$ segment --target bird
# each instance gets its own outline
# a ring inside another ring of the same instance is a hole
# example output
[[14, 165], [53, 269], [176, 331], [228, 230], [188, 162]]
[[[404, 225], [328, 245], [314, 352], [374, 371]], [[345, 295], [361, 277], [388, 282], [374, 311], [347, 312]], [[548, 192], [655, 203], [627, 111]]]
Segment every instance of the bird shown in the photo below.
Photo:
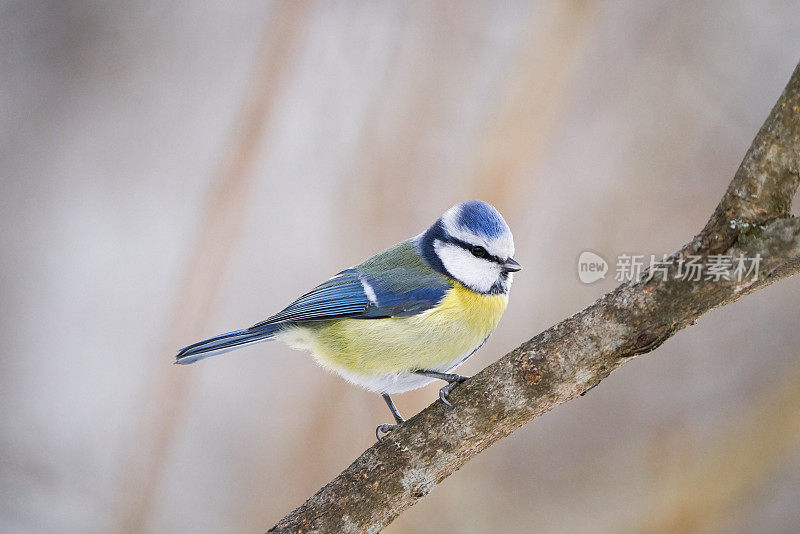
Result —
[[375, 432], [378, 442], [405, 422], [390, 396], [416, 389], [439, 379], [447, 383], [438, 391], [441, 401], [452, 408], [448, 396], [456, 386], [469, 378], [452, 372], [482, 346], [497, 326], [506, 308], [514, 273], [523, 268], [513, 257], [515, 250], [511, 230], [498, 210], [483, 200], [471, 200], [452, 206], [423, 233], [387, 248], [355, 266], [342, 271], [298, 298], [281, 311], [248, 328], [227, 333], [186, 346], [178, 352], [175, 363], [186, 364], [256, 343], [276, 339], [296, 349], [310, 351], [321, 366], [337, 373], [349, 382], [381, 395], [392, 414], [395, 423], [378, 425]]

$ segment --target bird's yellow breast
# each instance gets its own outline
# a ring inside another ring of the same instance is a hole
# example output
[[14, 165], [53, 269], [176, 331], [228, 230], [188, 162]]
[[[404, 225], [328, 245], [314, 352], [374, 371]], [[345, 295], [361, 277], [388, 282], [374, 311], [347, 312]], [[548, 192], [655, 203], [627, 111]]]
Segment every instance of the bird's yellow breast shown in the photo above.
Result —
[[374, 319], [345, 319], [322, 322], [296, 329], [281, 336], [286, 342], [298, 348], [310, 349], [320, 364], [333, 370], [375, 376], [425, 369], [445, 370], [450, 368], [484, 341], [497, 325], [507, 305], [507, 295], [488, 295], [476, 293], [454, 281], [454, 287], [448, 290], [441, 302], [435, 307], [411, 317]]

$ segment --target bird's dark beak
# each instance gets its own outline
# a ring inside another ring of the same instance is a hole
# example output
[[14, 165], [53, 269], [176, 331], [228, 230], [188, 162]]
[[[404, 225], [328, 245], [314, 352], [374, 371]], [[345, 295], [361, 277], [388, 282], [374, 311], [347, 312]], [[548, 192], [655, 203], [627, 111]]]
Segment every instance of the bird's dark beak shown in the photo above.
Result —
[[523, 268], [517, 261], [512, 258], [508, 258], [502, 266], [502, 270], [505, 272], [514, 272], [519, 271]]

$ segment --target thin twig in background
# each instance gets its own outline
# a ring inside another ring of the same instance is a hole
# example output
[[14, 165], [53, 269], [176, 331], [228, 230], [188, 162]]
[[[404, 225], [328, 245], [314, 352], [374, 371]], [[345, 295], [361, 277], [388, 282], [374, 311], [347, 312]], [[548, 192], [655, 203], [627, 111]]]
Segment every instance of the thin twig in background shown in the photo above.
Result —
[[[292, 48], [301, 33], [307, 2], [278, 2], [263, 40], [256, 54], [256, 64], [230, 141], [225, 149], [220, 167], [213, 181], [207, 206], [200, 222], [194, 246], [187, 260], [187, 267], [168, 325], [165, 343], [165, 362], [171, 363], [169, 356], [177, 347], [199, 337], [221, 283], [222, 276], [235, 244], [247, 206], [248, 192], [251, 185], [251, 168], [269, 121], [271, 108], [277, 97], [291, 59]], [[124, 472], [120, 491], [122, 508], [114, 519], [113, 531], [125, 534], [144, 531], [174, 434], [182, 417], [190, 374], [177, 372], [165, 373], [159, 370], [143, 402], [142, 417]]]
[[[800, 179], [800, 65], [753, 142], [723, 198], [702, 232], [669, 259], [669, 275], [666, 281], [656, 277], [623, 284], [582, 311], [529, 340], [453, 391], [451, 410], [438, 401], [409, 420], [384, 441], [368, 449], [344, 471], [270, 530], [274, 532], [377, 532], [482, 450], [536, 417], [588, 391], [626, 361], [639, 354], [648, 353], [703, 314], [800, 271], [800, 220], [791, 216], [791, 207]], [[677, 276], [680, 254], [706, 257], [715, 254], [763, 258], [758, 280], [684, 280]]]
[[511, 76], [497, 109], [491, 109], [492, 124], [478, 152], [470, 187], [470, 195], [502, 206], [506, 196], [523, 190], [532, 173], [532, 168], [539, 160], [559, 123], [560, 111], [566, 100], [567, 91], [585, 47], [585, 43], [598, 6], [596, 0], [582, 0], [577, 2], [554, 3], [547, 6], [546, 23], [541, 23], [542, 14], [536, 12], [532, 15]]

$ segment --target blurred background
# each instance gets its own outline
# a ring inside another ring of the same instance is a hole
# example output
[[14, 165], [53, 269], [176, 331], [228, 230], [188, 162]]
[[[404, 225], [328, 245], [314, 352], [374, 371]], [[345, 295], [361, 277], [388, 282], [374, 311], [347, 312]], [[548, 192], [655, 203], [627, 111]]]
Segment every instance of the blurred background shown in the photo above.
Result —
[[[334, 273], [401, 239], [417, 234], [454, 203], [477, 196], [498, 206], [514, 231], [522, 272], [515, 283], [505, 318], [488, 344], [460, 370], [471, 375], [526, 339], [581, 309], [615, 285], [613, 274], [591, 286], [578, 282], [576, 262], [581, 251], [591, 248], [613, 263], [619, 253], [671, 253], [701, 230], [800, 57], [800, 3], [788, 1], [531, 1], [487, 2], [44, 1], [4, 0], [0, 5], [0, 339], [0, 532], [263, 532], [334, 476], [374, 441], [373, 429], [391, 418], [381, 399], [317, 368], [310, 357], [279, 344], [262, 344], [188, 367], [172, 366], [175, 349], [201, 338], [254, 324]], [[701, 319], [655, 352], [629, 363], [586, 395], [536, 420], [477, 457], [387, 528], [386, 532], [792, 532], [800, 522], [800, 328], [800, 277], [781, 282]], [[437, 399], [436, 385], [395, 398], [408, 417]]]

